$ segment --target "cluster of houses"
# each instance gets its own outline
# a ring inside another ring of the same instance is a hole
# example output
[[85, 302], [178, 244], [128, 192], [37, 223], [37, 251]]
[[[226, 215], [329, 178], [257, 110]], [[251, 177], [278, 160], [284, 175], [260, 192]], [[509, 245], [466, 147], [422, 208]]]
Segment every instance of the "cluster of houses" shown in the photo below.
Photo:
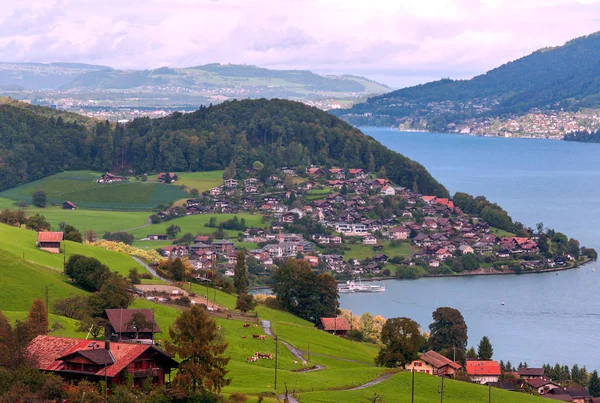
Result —
[[[247, 230], [245, 242], [270, 242], [285, 230], [287, 225], [307, 217], [328, 229], [327, 233], [312, 235], [310, 240], [301, 239], [291, 242], [281, 239], [251, 253], [268, 266], [276, 259], [296, 256], [300, 251], [314, 265], [324, 261], [330, 271], [378, 274], [390, 257], [382, 253], [383, 244], [391, 241], [411, 243], [411, 256], [403, 256], [405, 265], [418, 265], [433, 272], [451, 257], [470, 253], [485, 257], [487, 261], [519, 260], [524, 269], [538, 269], [565, 263], [533, 258], [540, 253], [535, 237], [499, 237], [494, 234], [490, 225], [477, 217], [465, 214], [450, 199], [416, 193], [407, 188], [394, 186], [388, 179], [377, 178], [362, 169], [323, 168], [315, 167], [308, 168], [300, 181], [285, 180], [286, 175], [297, 177], [296, 169], [286, 167], [279, 170], [264, 183], [256, 178], [225, 180], [223, 185], [207, 191], [202, 198], [187, 200], [184, 207], [177, 207], [158, 213], [161, 219], [178, 217], [186, 215], [248, 212], [262, 214], [270, 219], [270, 228], [255, 230], [251, 236]], [[336, 245], [357, 243], [373, 246], [373, 255], [368, 262], [344, 261]], [[382, 212], [391, 197], [394, 204], [393, 214]], [[332, 249], [339, 254], [320, 253], [315, 248], [315, 244], [322, 250]], [[307, 234], [283, 234], [285, 237], [301, 237]], [[176, 253], [185, 253], [179, 248], [175, 248]]]

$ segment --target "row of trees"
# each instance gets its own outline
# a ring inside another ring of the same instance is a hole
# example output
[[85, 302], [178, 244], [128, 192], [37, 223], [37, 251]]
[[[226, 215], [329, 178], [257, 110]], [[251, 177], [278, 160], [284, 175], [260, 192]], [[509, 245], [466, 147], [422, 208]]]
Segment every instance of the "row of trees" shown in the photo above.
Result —
[[28, 228], [35, 231], [46, 231], [51, 229], [51, 226], [44, 216], [37, 213], [32, 216], [26, 216], [24, 211], [19, 209], [15, 210], [5, 209], [0, 212], [0, 222], [13, 226], [20, 226], [24, 225]]

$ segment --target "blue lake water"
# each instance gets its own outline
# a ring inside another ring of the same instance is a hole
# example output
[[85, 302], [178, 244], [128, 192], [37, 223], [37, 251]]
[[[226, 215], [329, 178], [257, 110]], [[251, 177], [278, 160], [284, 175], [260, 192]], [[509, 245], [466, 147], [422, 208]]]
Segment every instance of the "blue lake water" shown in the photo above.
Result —
[[[487, 335], [492, 341], [495, 359], [510, 360], [513, 365], [525, 360], [531, 365], [540, 365], [545, 362], [585, 365], [589, 368], [600, 369], [600, 283], [600, 264], [593, 263], [572, 271], [534, 275], [423, 279], [412, 281], [386, 280], [386, 292], [382, 294], [342, 294], [341, 306], [358, 314], [369, 312], [387, 317], [407, 316], [415, 320], [426, 330], [431, 321], [431, 313], [439, 306], [451, 306], [462, 311], [469, 328], [469, 345], [476, 346], [482, 336]], [[387, 146], [423, 164], [451, 193], [462, 191], [475, 195], [483, 195], [505, 208], [514, 219], [530, 226], [540, 222], [579, 240], [584, 244], [600, 250], [600, 145], [529, 139], [488, 138], [440, 134], [404, 132], [375, 128], [361, 129]]]

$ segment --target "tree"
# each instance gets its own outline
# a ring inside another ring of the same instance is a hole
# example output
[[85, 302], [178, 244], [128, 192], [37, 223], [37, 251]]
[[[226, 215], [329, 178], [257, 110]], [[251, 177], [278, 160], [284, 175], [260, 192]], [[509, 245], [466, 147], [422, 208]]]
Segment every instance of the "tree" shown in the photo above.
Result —
[[49, 325], [48, 321], [47, 308], [45, 304], [39, 299], [34, 300], [29, 312], [27, 319], [28, 324], [31, 331], [34, 337], [38, 335], [48, 334]]
[[245, 294], [247, 293], [247, 279], [245, 257], [245, 251], [240, 251], [237, 255], [236, 260], [236, 264], [234, 270], [234, 286], [238, 295]]
[[589, 380], [588, 389], [589, 393], [594, 397], [600, 397], [600, 380], [597, 369], [591, 375]]
[[138, 271], [137, 268], [133, 267], [135, 268], [130, 268], [128, 276], [129, 281], [133, 284], [139, 284], [141, 283], [141, 279]]
[[58, 315], [73, 319], [81, 320], [85, 316], [90, 314], [88, 302], [87, 298], [82, 295], [72, 295], [68, 297], [57, 301], [53, 304], [53, 312]]
[[173, 355], [179, 357], [181, 361], [178, 372], [175, 378], [175, 383], [178, 387], [188, 389], [190, 384], [195, 393], [198, 389], [203, 390], [220, 392], [222, 388], [230, 383], [231, 379], [225, 378], [228, 372], [226, 368], [230, 358], [223, 355], [228, 346], [226, 342], [221, 342], [221, 336], [217, 331], [216, 323], [207, 313], [204, 309], [194, 305], [192, 308], [181, 313], [169, 329], [170, 341], [166, 341], [165, 345], [168, 352]]
[[47, 199], [46, 192], [42, 190], [37, 190], [32, 193], [32, 204], [37, 207], [43, 208], [46, 207]]
[[164, 178], [164, 183], [169, 184], [173, 181], [172, 180], [171, 176], [169, 172], [166, 172]]
[[133, 243], [134, 238], [133, 234], [130, 234], [126, 232], [105, 232], [103, 236], [104, 240], [119, 242], [124, 243], [130, 245]]
[[51, 229], [50, 223], [46, 220], [45, 216], [36, 213], [35, 215], [31, 216], [26, 219], [26, 226], [30, 229], [34, 231], [46, 231]]
[[185, 266], [183, 262], [180, 258], [175, 258], [169, 265], [169, 270], [174, 281], [183, 281], [185, 277]]
[[264, 164], [259, 161], [255, 161], [252, 166], [253, 166], [253, 169], [259, 172], [264, 168]]
[[390, 367], [400, 367], [410, 362], [418, 357], [418, 353], [425, 342], [425, 338], [421, 333], [418, 323], [408, 318], [403, 317], [388, 319], [383, 326], [381, 334], [381, 340], [384, 345], [380, 350], [374, 362], [378, 365]]
[[245, 313], [254, 309], [256, 304], [255, 304], [253, 296], [249, 294], [245, 293], [243, 294], [239, 294], [236, 301], [236, 305], [235, 309], [238, 309], [245, 314]]
[[567, 253], [575, 258], [575, 259], [579, 258], [580, 252], [580, 242], [572, 238], [568, 240], [567, 247]]
[[128, 291], [132, 284], [125, 278], [116, 273], [111, 273], [107, 280], [102, 285], [99, 291], [91, 295], [88, 300], [93, 316], [100, 317], [104, 314], [106, 309], [113, 309], [126, 308], [132, 303], [133, 298]]
[[63, 231], [64, 235], [64, 240], [81, 243], [83, 242], [83, 238], [81, 233], [74, 227], [70, 225], [66, 224], [64, 227]]
[[179, 226], [172, 224], [166, 230], [167, 235], [169, 238], [170, 239], [175, 239], [180, 232], [181, 232], [181, 228]]
[[467, 326], [461, 313], [456, 309], [448, 307], [440, 307], [433, 312], [432, 315], [434, 321], [429, 327], [431, 335], [428, 342], [429, 348], [435, 351], [440, 351], [443, 349], [450, 349], [457, 348], [463, 351], [466, 347], [468, 338], [467, 333]]
[[147, 320], [145, 315], [140, 312], [135, 312], [132, 316], [130, 320], [125, 324], [127, 328], [135, 331], [136, 335], [135, 340], [137, 341], [139, 337], [140, 330], [147, 329], [152, 329], [154, 326], [154, 322], [151, 320]]
[[104, 282], [107, 280], [110, 275], [110, 271], [108, 267], [102, 264], [98, 259], [81, 255], [72, 255], [67, 262], [65, 269], [65, 274], [70, 277], [79, 285], [89, 290], [94, 291], [99, 290]]
[[339, 305], [339, 296], [337, 284], [329, 274], [315, 275], [309, 263], [303, 260], [287, 259], [274, 273], [275, 286], [273, 291], [282, 308], [313, 323], [317, 323], [321, 317], [329, 316], [336, 316]]
[[81, 319], [77, 324], [76, 331], [84, 333], [89, 333], [94, 339], [98, 339], [98, 338], [104, 331], [105, 326], [106, 322], [103, 318], [97, 317], [93, 317], [89, 315]]
[[478, 355], [474, 347], [472, 347], [467, 350], [465, 357], [468, 360], [476, 360], [478, 359]]
[[478, 346], [477, 355], [478, 359], [481, 360], [491, 360], [493, 355], [493, 348], [489, 339], [487, 336], [483, 336]]

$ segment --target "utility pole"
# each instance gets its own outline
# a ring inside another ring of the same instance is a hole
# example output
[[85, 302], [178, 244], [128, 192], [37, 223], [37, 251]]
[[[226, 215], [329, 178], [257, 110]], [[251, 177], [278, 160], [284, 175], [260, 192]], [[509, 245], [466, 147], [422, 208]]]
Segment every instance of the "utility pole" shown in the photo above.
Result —
[[439, 391], [440, 395], [440, 403], [443, 403], [444, 385], [444, 377], [441, 377], [441, 387]]
[[308, 360], [310, 363], [310, 343], [308, 340]]
[[[45, 293], [46, 311], [46, 320], [49, 325], [49, 307], [48, 309], [49, 303], [49, 293], [48, 286], [45, 286]], [[47, 332], [48, 328], [47, 330], [46, 328], [46, 334]]]
[[278, 337], [279, 336], [275, 335], [276, 346], [275, 363], [274, 382], [274, 390], [276, 394], [277, 384], [277, 379], [278, 361]]
[[491, 403], [491, 385], [488, 385], [488, 403]]
[[412, 373], [412, 377], [411, 394], [411, 403], [414, 403], [415, 393], [414, 394], [415, 376], [415, 371], [413, 366]]

